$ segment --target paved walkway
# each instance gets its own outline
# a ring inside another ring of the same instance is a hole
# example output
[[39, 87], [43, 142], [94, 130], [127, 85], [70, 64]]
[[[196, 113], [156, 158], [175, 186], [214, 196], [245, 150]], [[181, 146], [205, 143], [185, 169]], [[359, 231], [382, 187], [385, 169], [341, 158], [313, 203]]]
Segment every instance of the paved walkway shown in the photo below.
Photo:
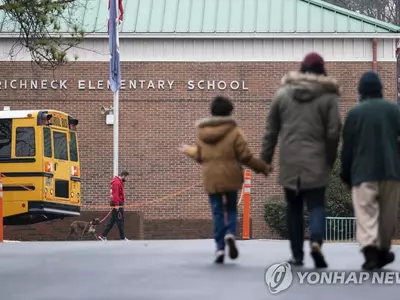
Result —
[[[367, 283], [360, 285], [300, 285], [296, 283], [281, 293], [272, 295], [264, 281], [264, 272], [268, 266], [284, 261], [289, 255], [287, 241], [239, 241], [240, 253], [239, 260], [235, 263], [228, 261], [226, 265], [217, 266], [212, 263], [214, 243], [210, 240], [191, 240], [189, 241], [147, 241], [71, 242], [9, 243], [0, 245], [0, 299], [9, 300], [130, 300], [215, 300], [238, 299], [245, 300], [286, 299], [295, 300], [310, 299], [336, 300], [379, 299], [398, 299], [400, 288], [396, 285], [374, 285]], [[332, 270], [359, 270], [362, 260], [356, 244], [326, 244], [324, 249]], [[390, 270], [400, 270], [400, 247], [396, 245], [394, 249], [399, 260], [390, 266]], [[308, 255], [305, 268], [311, 271], [312, 263]]]

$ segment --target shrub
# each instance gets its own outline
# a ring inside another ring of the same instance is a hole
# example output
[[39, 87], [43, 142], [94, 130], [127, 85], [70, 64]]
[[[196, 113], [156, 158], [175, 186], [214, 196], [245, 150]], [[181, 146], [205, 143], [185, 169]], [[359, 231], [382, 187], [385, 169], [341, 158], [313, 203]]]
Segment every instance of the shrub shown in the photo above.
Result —
[[330, 217], [353, 217], [354, 215], [353, 208], [350, 191], [340, 178], [340, 161], [341, 160], [337, 159], [332, 172], [329, 184], [327, 189], [326, 196], [326, 215]]
[[[326, 193], [326, 217], [354, 217], [350, 192], [342, 182], [339, 175], [340, 173], [340, 160], [338, 159], [335, 164]], [[286, 211], [285, 213], [286, 204], [283, 196], [275, 196], [266, 201], [264, 205], [264, 219], [267, 225], [282, 238], [287, 239], [288, 235], [286, 223]], [[343, 224], [338, 224], [338, 222], [328, 222], [328, 226], [327, 231], [330, 239], [332, 239], [346, 236], [346, 239], [352, 239], [354, 235], [347, 233], [350, 231], [342, 232], [348, 228], [343, 229]], [[305, 222], [305, 229], [308, 225], [308, 214], [305, 206], [304, 210]]]
[[284, 198], [272, 198], [264, 202], [264, 219], [267, 225], [274, 231], [282, 238], [287, 239], [288, 233], [286, 224], [285, 205]]

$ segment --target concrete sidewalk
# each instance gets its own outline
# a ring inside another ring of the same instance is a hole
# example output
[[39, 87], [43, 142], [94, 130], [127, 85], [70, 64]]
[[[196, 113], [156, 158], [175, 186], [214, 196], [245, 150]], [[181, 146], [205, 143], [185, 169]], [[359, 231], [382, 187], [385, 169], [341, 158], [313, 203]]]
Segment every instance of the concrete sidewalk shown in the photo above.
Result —
[[[239, 299], [243, 300], [288, 299], [308, 300], [312, 297], [325, 300], [332, 299], [398, 299], [399, 286], [366, 284], [360, 285], [300, 285], [296, 283], [287, 290], [273, 296], [264, 282], [264, 272], [270, 265], [284, 261], [289, 257], [288, 241], [239, 241], [240, 257], [235, 263], [228, 260], [225, 265], [217, 266], [212, 263], [213, 259], [214, 242], [210, 240], [178, 241], [120, 241], [98, 242], [33, 242], [0, 244], [0, 299], [9, 300], [133, 300], [213, 300]], [[331, 269], [359, 271], [362, 260], [357, 244], [325, 244], [324, 251]], [[390, 270], [400, 270], [400, 247], [395, 245], [394, 249], [399, 260], [389, 266]], [[305, 268], [311, 269], [312, 262], [307, 254]], [[308, 254], [308, 245], [304, 246]]]

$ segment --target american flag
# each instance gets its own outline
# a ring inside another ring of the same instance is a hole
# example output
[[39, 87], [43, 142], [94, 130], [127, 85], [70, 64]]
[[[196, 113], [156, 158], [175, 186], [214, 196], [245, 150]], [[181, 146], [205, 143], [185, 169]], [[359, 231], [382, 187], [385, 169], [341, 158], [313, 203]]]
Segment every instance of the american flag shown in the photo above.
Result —
[[[120, 59], [119, 44], [118, 25], [122, 22], [123, 18], [123, 5], [122, 0], [109, 0], [109, 9], [108, 32], [109, 36], [110, 56], [110, 84], [111, 90], [115, 93], [120, 89], [121, 85]], [[118, 6], [116, 5], [118, 1]], [[119, 15], [117, 14], [119, 11]]]
[[[120, 24], [123, 20], [124, 11], [123, 4], [123, 0], [117, 0], [118, 4], [119, 17], [118, 20], [119, 20], [118, 24]], [[111, 1], [114, 2], [116, 1], [114, 0], [109, 0], [108, 3], [108, 7], [109, 13], [110, 15], [110, 11]], [[109, 17], [108, 26], [108, 34], [109, 32], [110, 23], [110, 19]]]

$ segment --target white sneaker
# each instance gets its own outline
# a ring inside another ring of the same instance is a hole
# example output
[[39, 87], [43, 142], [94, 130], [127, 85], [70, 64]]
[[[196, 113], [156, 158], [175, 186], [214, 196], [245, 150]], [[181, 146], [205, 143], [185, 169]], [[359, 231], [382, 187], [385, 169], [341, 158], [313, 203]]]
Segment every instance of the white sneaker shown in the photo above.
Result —
[[225, 237], [225, 241], [229, 248], [229, 256], [232, 260], [237, 259], [239, 254], [235, 241], [235, 236], [232, 234], [227, 234]]
[[102, 241], [107, 241], [107, 238], [101, 235], [99, 235], [98, 238]]
[[125, 238], [126, 239], [122, 239], [125, 241], [129, 241], [129, 239]]
[[213, 261], [217, 264], [223, 264], [224, 262], [225, 252], [221, 250], [218, 250], [216, 253], [215, 261]]

